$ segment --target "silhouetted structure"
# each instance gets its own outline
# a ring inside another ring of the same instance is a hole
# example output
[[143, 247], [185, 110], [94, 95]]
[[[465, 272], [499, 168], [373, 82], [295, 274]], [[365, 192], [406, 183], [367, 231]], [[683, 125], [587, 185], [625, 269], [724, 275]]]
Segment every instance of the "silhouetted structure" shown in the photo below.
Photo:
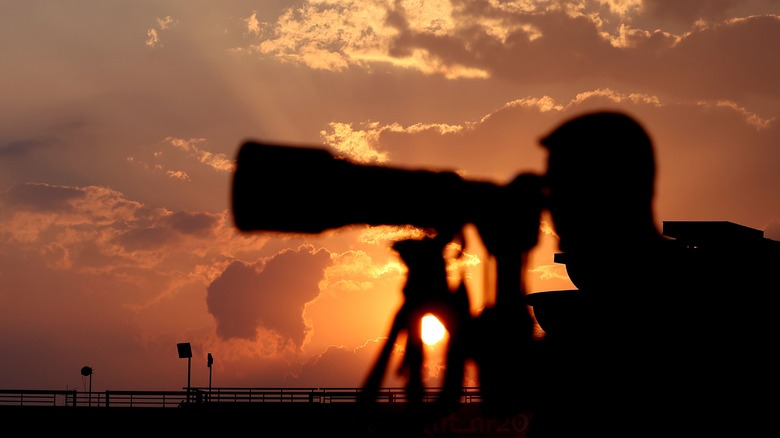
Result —
[[[776, 269], [780, 268], [780, 241], [766, 238], [763, 231], [728, 221], [663, 221], [662, 234], [674, 240], [676, 246], [698, 260], [720, 260], [713, 268], [725, 263], [732, 263], [736, 257], [754, 266], [746, 271], [754, 270], [763, 283], [769, 285]], [[582, 317], [580, 300], [586, 300], [582, 291], [574, 289], [531, 293], [528, 297], [528, 302], [533, 308], [535, 318], [548, 337], [576, 330], [578, 325], [577, 318]], [[774, 312], [768, 304], [771, 297], [771, 288], [751, 290], [747, 287], [740, 287], [723, 298], [734, 303], [734, 312], [745, 310], [741, 317], [748, 324], [774, 319]], [[554, 259], [557, 263], [566, 264], [566, 253], [556, 253]], [[670, 301], [674, 302], [674, 297], [670, 297]], [[640, 260], [642, 255], [636, 255]]]

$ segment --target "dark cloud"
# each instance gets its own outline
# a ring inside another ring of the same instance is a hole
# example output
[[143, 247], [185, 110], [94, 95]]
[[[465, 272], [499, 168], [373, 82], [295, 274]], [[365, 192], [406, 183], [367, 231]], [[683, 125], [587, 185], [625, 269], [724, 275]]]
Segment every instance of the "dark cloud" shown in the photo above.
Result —
[[689, 98], [717, 98], [737, 100], [746, 96], [759, 95], [780, 99], [780, 84], [776, 79], [780, 74], [780, 57], [769, 55], [780, 51], [780, 20], [775, 17], [755, 17], [694, 32], [673, 48], [656, 57], [647, 53], [640, 65], [645, 70], [645, 75], [637, 75], [638, 84], [673, 93]]
[[499, 77], [517, 81], [530, 81], [542, 83], [556, 82], [560, 80], [585, 79], [596, 76], [600, 77], [625, 61], [621, 50], [613, 46], [600, 35], [600, 31], [591, 20], [585, 17], [570, 17], [564, 13], [556, 12], [535, 17], [531, 23], [542, 35], [531, 40], [525, 30], [517, 30], [508, 36], [503, 53], [494, 51], [479, 55]]
[[[559, 11], [535, 15], [502, 13], [500, 20], [515, 27], [502, 42], [488, 33], [489, 29], [477, 26], [459, 28], [458, 33], [434, 34], [404, 28], [392, 42], [392, 53], [399, 57], [418, 49], [425, 50], [449, 66], [461, 65], [481, 69], [500, 79], [519, 84], [533, 84], [536, 90], [556, 90], [576, 84], [582, 89], [602, 87], [606, 84], [633, 90], [654, 90], [658, 94], [674, 93], [685, 98], [710, 98], [737, 99], [756, 95], [780, 97], [780, 84], [774, 78], [780, 76], [780, 57], [769, 55], [777, 52], [780, 39], [780, 21], [776, 16], [766, 15], [710, 24], [706, 27], [695, 28], [678, 42], [674, 35], [655, 28], [632, 27], [637, 32], [625, 34], [626, 46], [615, 46], [603, 36], [607, 30], [617, 39], [617, 27], [601, 28], [598, 24], [607, 25], [604, 21], [597, 22], [586, 16], [573, 17]], [[672, 2], [655, 5], [659, 9], [681, 17], [706, 12], [713, 18], [720, 18], [734, 1], [709, 2], [701, 1], [674, 10], [672, 5], [687, 5], [689, 2]], [[539, 31], [537, 37], [531, 38], [528, 29], [522, 26], [531, 26]]]
[[169, 216], [162, 218], [160, 222], [175, 231], [182, 234], [198, 236], [205, 236], [209, 234], [216, 225], [219, 219], [218, 215], [201, 212], [178, 211]]
[[118, 243], [123, 246], [126, 251], [148, 251], [157, 249], [173, 241], [176, 237], [169, 229], [151, 226], [149, 227], [131, 228], [117, 237], [114, 242]]
[[67, 208], [69, 202], [75, 199], [81, 198], [85, 196], [84, 190], [72, 187], [52, 186], [47, 184], [31, 183], [16, 185], [5, 192], [0, 199], [4, 199], [6, 203], [39, 211], [60, 211], [64, 208]]
[[648, 13], [659, 18], [672, 20], [677, 22], [686, 23], [691, 23], [699, 19], [720, 19], [724, 17], [728, 10], [744, 2], [743, 0], [645, 0], [644, 4]]
[[10, 158], [11, 157], [16, 157], [28, 154], [31, 151], [38, 150], [45, 148], [50, 147], [55, 140], [46, 138], [28, 138], [28, 139], [8, 141], [0, 146], [0, 157]]
[[258, 329], [267, 329], [289, 340], [296, 346], [300, 347], [305, 337], [307, 329], [303, 319], [303, 310], [306, 303], [316, 298], [319, 292], [318, 283], [322, 279], [324, 270], [330, 262], [330, 255], [324, 250], [314, 250], [309, 245], [294, 251], [285, 251], [263, 262], [252, 265], [237, 261], [230, 264], [221, 275], [207, 287], [207, 302], [209, 311], [217, 320], [217, 334], [226, 339], [233, 338], [256, 339]]

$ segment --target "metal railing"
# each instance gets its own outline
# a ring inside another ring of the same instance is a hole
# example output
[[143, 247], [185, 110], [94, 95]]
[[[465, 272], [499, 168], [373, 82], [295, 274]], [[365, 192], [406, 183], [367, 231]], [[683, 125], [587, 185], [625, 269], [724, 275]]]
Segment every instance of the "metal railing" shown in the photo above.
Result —
[[23, 406], [55, 406], [76, 405], [77, 391], [73, 390], [0, 390], [0, 406], [14, 405]]
[[[362, 388], [213, 388], [191, 387], [188, 392], [186, 387], [181, 391], [127, 391], [107, 390], [103, 392], [92, 392], [72, 390], [0, 390], [0, 406], [68, 406], [121, 407], [178, 407], [190, 404], [287, 403], [355, 403], [361, 400]], [[408, 401], [405, 389], [398, 387], [381, 388], [374, 400], [379, 403], [403, 403]], [[461, 403], [476, 403], [482, 400], [479, 387], [465, 387], [460, 398]], [[436, 402], [442, 388], [427, 388], [423, 395], [422, 402]]]

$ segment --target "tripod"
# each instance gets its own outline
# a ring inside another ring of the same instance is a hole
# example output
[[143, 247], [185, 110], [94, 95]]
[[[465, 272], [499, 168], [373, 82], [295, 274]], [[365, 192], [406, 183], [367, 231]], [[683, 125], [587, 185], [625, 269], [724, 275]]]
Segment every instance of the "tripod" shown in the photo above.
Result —
[[443, 254], [445, 248], [453, 236], [449, 234], [438, 234], [421, 240], [411, 239], [396, 242], [393, 246], [408, 268], [407, 279], [403, 289], [405, 300], [395, 317], [388, 337], [374, 366], [363, 387], [364, 401], [375, 401], [383, 378], [387, 370], [394, 343], [403, 332], [407, 334], [405, 354], [397, 373], [407, 375], [406, 391], [408, 402], [412, 405], [423, 402], [424, 386], [422, 373], [424, 356], [421, 335], [421, 319], [427, 313], [433, 314], [441, 321], [450, 333], [446, 356], [447, 365], [444, 380], [443, 390], [437, 401], [443, 406], [453, 406], [458, 403], [462, 391], [465, 363], [468, 350], [466, 336], [471, 319], [469, 297], [463, 281], [455, 291], [450, 290], [446, 275], [446, 261]]

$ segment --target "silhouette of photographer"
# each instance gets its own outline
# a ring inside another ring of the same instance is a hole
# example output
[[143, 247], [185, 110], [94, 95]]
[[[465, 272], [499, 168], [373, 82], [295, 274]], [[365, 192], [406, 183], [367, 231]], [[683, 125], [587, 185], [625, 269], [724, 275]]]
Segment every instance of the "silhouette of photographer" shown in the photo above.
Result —
[[[507, 417], [523, 411], [531, 414], [529, 438], [684, 436], [764, 436], [774, 425], [773, 399], [778, 391], [778, 321], [774, 305], [780, 261], [780, 242], [764, 239], [760, 231], [728, 223], [703, 239], [672, 238], [659, 231], [654, 214], [656, 163], [653, 142], [644, 127], [628, 114], [611, 111], [589, 112], [563, 122], [539, 141], [548, 153], [545, 174], [520, 174], [507, 186], [463, 179], [455, 173], [361, 165], [334, 156], [326, 150], [249, 142], [241, 147], [234, 177], [232, 202], [236, 226], [243, 231], [262, 230], [315, 233], [352, 224], [410, 225], [439, 232], [433, 239], [398, 241], [394, 247], [409, 268], [404, 298], [384, 349], [365, 383], [366, 399], [376, 400], [394, 339], [400, 332], [418, 333], [420, 312], [435, 311], [448, 322], [451, 338], [441, 413], [453, 408], [460, 396], [464, 361], [475, 361], [486, 414]], [[495, 270], [495, 301], [472, 318], [463, 284], [453, 292], [447, 288], [442, 250], [467, 222], [475, 225], [489, 255], [488, 265]], [[576, 290], [527, 293], [524, 282], [528, 252], [537, 245], [542, 211], [548, 212], [559, 240], [556, 261], [564, 264]], [[409, 376], [407, 389], [415, 407], [421, 399], [421, 344], [413, 338], [401, 371]], [[349, 193], [357, 182], [375, 195], [357, 203], [348, 196], [332, 197], [330, 193]], [[534, 336], [534, 316], [546, 333], [541, 339]], [[287, 190], [272, 190], [281, 180]]]
[[[560, 258], [577, 290], [534, 296], [538, 303], [560, 312], [561, 320], [541, 340], [531, 340], [528, 324], [517, 333], [514, 346], [528, 353], [511, 362], [525, 380], [512, 388], [525, 393], [532, 415], [529, 437], [618, 436], [693, 436], [740, 434], [768, 425], [767, 409], [752, 393], [777, 390], [776, 361], [769, 352], [776, 347], [776, 326], [766, 308], [756, 310], [758, 290], [768, 293], [766, 277], [742, 275], [758, 265], [768, 267], [772, 257], [736, 255], [737, 248], [728, 246], [705, 253], [664, 236], [655, 225], [653, 203], [656, 168], [652, 141], [642, 125], [624, 113], [605, 111], [584, 114], [564, 122], [539, 142], [548, 151], [547, 172], [541, 177], [544, 195], [541, 206], [548, 210], [559, 240]], [[522, 254], [530, 249], [516, 244], [530, 233], [525, 226], [484, 222], [476, 224], [485, 246], [497, 259], [499, 290], [524, 309], [523, 288], [515, 279], [522, 278]], [[528, 321], [524, 313], [518, 318]]]

